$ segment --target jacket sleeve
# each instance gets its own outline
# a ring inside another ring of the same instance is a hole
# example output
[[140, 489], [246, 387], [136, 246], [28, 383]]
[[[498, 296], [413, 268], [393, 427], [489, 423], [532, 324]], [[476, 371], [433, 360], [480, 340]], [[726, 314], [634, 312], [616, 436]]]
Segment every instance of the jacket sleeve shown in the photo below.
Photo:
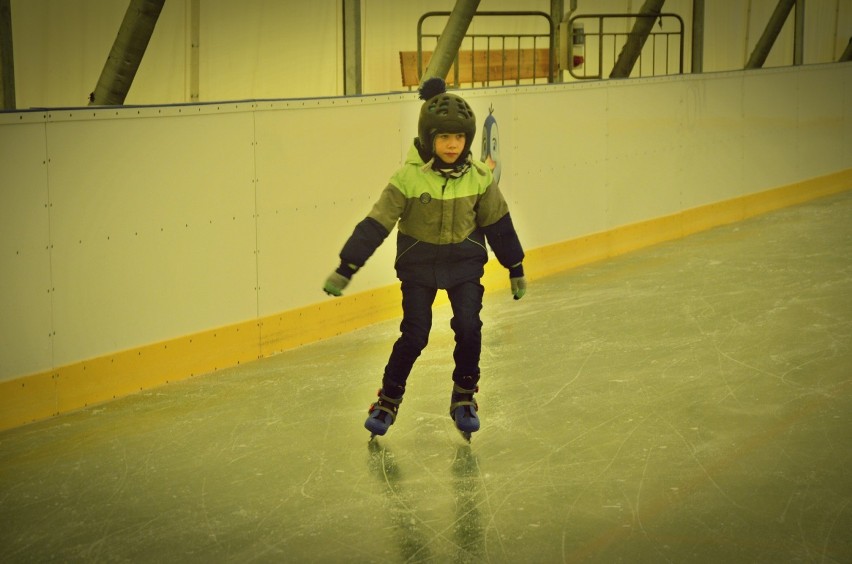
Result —
[[519, 268], [525, 256], [523, 249], [509, 213], [508, 212], [493, 224], [481, 228], [486, 237], [488, 243], [493, 250], [500, 264], [509, 270], [513, 276], [523, 276], [523, 270]]
[[524, 271], [519, 265], [523, 260], [525, 255], [512, 221], [507, 204], [496, 182], [492, 182], [483, 195], [477, 206], [477, 221], [489, 244], [501, 265], [508, 269], [513, 276]]
[[363, 266], [390, 233], [380, 223], [371, 217], [367, 217], [357, 224], [352, 234], [344, 245], [340, 253], [342, 267], [349, 266], [351, 273], [339, 272], [345, 276], [351, 277], [352, 273]]
[[347, 277], [351, 277], [358, 268], [362, 267], [387, 237], [404, 211], [406, 200], [401, 191], [394, 184], [389, 184], [384, 190], [367, 217], [358, 223], [340, 253], [341, 265], [337, 272]]

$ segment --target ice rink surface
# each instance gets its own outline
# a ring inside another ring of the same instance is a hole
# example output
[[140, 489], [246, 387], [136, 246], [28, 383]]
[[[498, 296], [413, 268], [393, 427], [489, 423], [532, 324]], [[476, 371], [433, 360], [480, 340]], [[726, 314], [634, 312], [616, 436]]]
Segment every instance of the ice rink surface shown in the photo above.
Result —
[[852, 562], [852, 191], [542, 279], [531, 280], [528, 296], [516, 303], [507, 290], [486, 294], [480, 404], [483, 428], [468, 446], [454, 429], [448, 414], [453, 341], [447, 305], [437, 308], [431, 342], [413, 371], [398, 420], [387, 435], [370, 443], [363, 422], [397, 331], [398, 319], [252, 363], [168, 386], [0, 434], [0, 561], [178, 562]]

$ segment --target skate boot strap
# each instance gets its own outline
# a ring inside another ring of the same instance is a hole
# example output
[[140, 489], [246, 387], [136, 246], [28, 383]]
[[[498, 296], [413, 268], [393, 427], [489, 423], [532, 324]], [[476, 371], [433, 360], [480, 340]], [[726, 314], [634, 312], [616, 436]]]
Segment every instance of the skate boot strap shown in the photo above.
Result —
[[395, 420], [402, 398], [391, 398], [383, 394], [380, 389], [378, 393], [379, 400], [371, 405], [368, 411], [370, 413], [377, 410], [390, 414], [393, 422]]
[[467, 389], [460, 386], [454, 383], [453, 392], [461, 394], [473, 394], [479, 392], [479, 387], [478, 385], [471, 389]]
[[452, 398], [450, 408], [450, 415], [452, 416], [455, 408], [467, 406], [472, 407], [475, 411], [479, 409], [477, 403], [473, 398], [473, 394], [479, 392], [479, 387], [477, 386], [472, 389], [466, 389], [454, 384]]
[[455, 410], [460, 407], [466, 407], [464, 406], [472, 407], [474, 412], [478, 411], [478, 404], [474, 401], [459, 401], [451, 403], [449, 411], [451, 416], [453, 416]]
[[393, 405], [398, 408], [399, 405], [402, 401], [402, 397], [398, 398], [392, 398], [385, 395], [380, 389], [378, 392], [379, 402], [377, 403], [388, 403]]

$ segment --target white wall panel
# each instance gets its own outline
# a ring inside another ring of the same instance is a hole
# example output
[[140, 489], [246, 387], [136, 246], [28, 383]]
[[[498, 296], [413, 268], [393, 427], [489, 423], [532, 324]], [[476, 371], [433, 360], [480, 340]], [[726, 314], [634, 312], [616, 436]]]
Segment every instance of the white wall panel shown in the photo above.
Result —
[[796, 141], [800, 175], [804, 178], [823, 175], [842, 168], [844, 159], [843, 134], [843, 121], [836, 118], [843, 114], [844, 102], [849, 99], [844, 97], [844, 89], [838, 86], [835, 77], [834, 69], [827, 65], [805, 67], [798, 77], [798, 102], [797, 111], [798, 117]]
[[[156, 107], [84, 109], [0, 114], [0, 305], [2, 309], [0, 379], [8, 379], [107, 354], [323, 302], [321, 284], [337, 263], [340, 248], [357, 222], [363, 219], [402, 160], [415, 134], [420, 101], [408, 93], [384, 96]], [[531, 249], [780, 186], [852, 167], [852, 65], [828, 65], [703, 76], [475, 90], [464, 94], [479, 118], [473, 156], [480, 157], [481, 127], [491, 107], [500, 128], [501, 185], [526, 248]], [[394, 234], [350, 285], [349, 294], [393, 284]]]
[[[108, 110], [56, 113], [48, 125], [54, 282], [55, 360], [59, 365], [251, 318], [256, 316], [256, 286], [253, 133], [252, 116], [249, 112], [151, 118], [103, 119]], [[183, 109], [165, 109], [176, 114]]]
[[[552, 90], [514, 96], [512, 106], [514, 117], [505, 114], [500, 124], [505, 160], [501, 185], [508, 195], [512, 212], [524, 237], [523, 242], [529, 248], [569, 239], [586, 233], [604, 230], [605, 225], [606, 177], [606, 95], [599, 82], [580, 85], [568, 92]], [[502, 127], [506, 121], [513, 127]]]
[[[398, 102], [398, 97], [388, 97], [300, 101], [263, 104], [256, 116], [258, 187], [259, 308], [262, 316], [323, 300], [322, 285], [327, 277], [339, 264], [338, 254], [357, 223], [365, 218], [401, 161], [400, 149], [401, 105], [420, 107], [415, 101]], [[393, 264], [396, 234], [391, 234], [379, 251], [355, 277], [347, 293], [392, 283], [395, 279]]]
[[689, 208], [736, 197], [746, 193], [747, 189], [743, 184], [743, 116], [742, 74], [718, 74], [711, 77], [692, 77], [685, 81], [685, 118], [682, 135], [683, 145], [681, 159], [684, 176], [682, 187], [684, 208]]
[[0, 125], [0, 381], [18, 375], [50, 369], [52, 365], [50, 253], [50, 233], [44, 123]]
[[339, 20], [340, 0], [285, 1], [249, 0], [234, 2], [227, 0], [203, 0], [201, 4], [200, 25], [200, 100], [220, 100], [323, 96], [331, 96], [342, 93], [342, 28]]
[[786, 184], [799, 179], [796, 135], [798, 100], [798, 88], [796, 75], [783, 71], [767, 69], [745, 73], [743, 79], [744, 175], [744, 183], [752, 190], [763, 190]]
[[670, 214], [681, 208], [681, 187], [683, 183], [682, 157], [682, 137], [685, 115], [685, 99], [683, 82], [665, 79], [648, 82], [636, 81], [617, 82], [607, 89], [607, 162], [608, 222], [610, 226], [632, 223], [645, 218]]

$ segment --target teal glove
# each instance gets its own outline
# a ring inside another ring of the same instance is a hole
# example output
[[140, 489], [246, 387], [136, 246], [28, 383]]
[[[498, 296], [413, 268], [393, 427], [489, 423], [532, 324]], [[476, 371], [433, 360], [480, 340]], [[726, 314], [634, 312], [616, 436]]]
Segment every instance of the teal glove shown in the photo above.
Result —
[[340, 274], [335, 270], [327, 279], [323, 287], [324, 292], [329, 295], [337, 297], [342, 296], [342, 292], [350, 282], [350, 279]]
[[525, 295], [527, 286], [526, 279], [523, 275], [519, 277], [510, 278], [511, 286], [511, 290], [515, 300], [519, 300]]

